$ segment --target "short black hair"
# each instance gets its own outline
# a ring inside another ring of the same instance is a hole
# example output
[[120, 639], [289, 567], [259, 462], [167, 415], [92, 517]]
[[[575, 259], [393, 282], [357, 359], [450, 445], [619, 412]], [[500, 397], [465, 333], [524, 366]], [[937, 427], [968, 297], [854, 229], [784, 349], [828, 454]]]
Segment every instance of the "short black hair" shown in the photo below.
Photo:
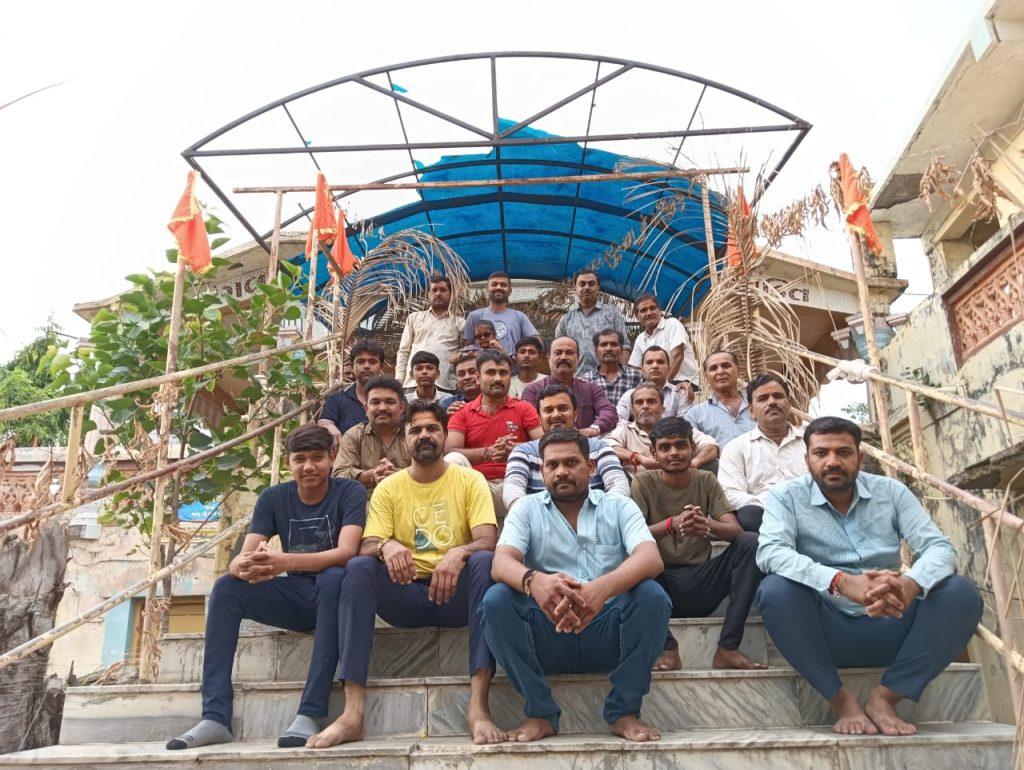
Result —
[[657, 395], [660, 402], [664, 405], [664, 395], [661, 390], [653, 383], [646, 381], [632, 389], [630, 397], [630, 404], [632, 405], [634, 399], [637, 392], [643, 389], [649, 389], [654, 391]]
[[409, 403], [404, 412], [404, 421], [407, 427], [415, 414], [425, 412], [429, 412], [435, 416], [442, 426], [443, 430], [447, 432], [448, 415], [445, 409], [441, 407], [439, 403], [420, 399], [416, 399]]
[[553, 397], [560, 394], [564, 394], [568, 395], [573, 406], [574, 410], [578, 408], [576, 399], [574, 393], [563, 385], [556, 383], [551, 383], [543, 388], [537, 397], [538, 412], [541, 403], [544, 399]]
[[440, 365], [440, 359], [434, 354], [426, 350], [417, 351], [411, 358], [409, 366], [414, 367], [419, 364], [431, 364], [438, 368]]
[[476, 357], [476, 362], [478, 370], [482, 369], [483, 365], [488, 362], [493, 362], [499, 364], [505, 363], [511, 371], [514, 368], [511, 359], [503, 352], [491, 349], [480, 352]]
[[729, 355], [732, 359], [734, 365], [739, 366], [739, 361], [737, 355], [732, 351], [722, 349], [718, 349], [705, 356], [702, 367], [706, 369], [708, 360], [715, 355], [724, 354]]
[[356, 341], [351, 347], [349, 357], [350, 362], [354, 362], [357, 357], [362, 353], [368, 353], [376, 357], [383, 366], [385, 359], [385, 353], [383, 348], [376, 340], [368, 338], [363, 338]]
[[650, 293], [644, 293], [635, 298], [633, 305], [634, 311], [638, 308], [641, 303], [647, 301], [653, 301], [658, 307], [660, 310], [660, 304], [657, 297]]
[[457, 370], [459, 366], [467, 362], [472, 361], [476, 365], [477, 354], [471, 351], [466, 351], [458, 355], [453, 366], [453, 370]]
[[863, 438], [861, 429], [856, 423], [841, 417], [827, 416], [814, 419], [807, 425], [804, 431], [804, 438], [805, 446], [809, 447], [811, 436], [817, 434], [835, 434], [846, 433], [853, 437], [858, 450]]
[[450, 279], [438, 273], [433, 273], [428, 280], [428, 286], [440, 283], [445, 283], [450, 293], [452, 290], [452, 285]]
[[643, 351], [641, 358], [641, 367], [646, 358], [647, 354], [653, 351], [653, 352], [657, 353], [659, 352], [664, 354], [666, 359], [666, 363], [671, 363], [671, 357], [668, 351], [663, 347], [656, 345], [651, 345]]
[[550, 444], [557, 443], [575, 443], [584, 458], [589, 460], [589, 441], [576, 428], [556, 428], [547, 433], [540, 439], [539, 446], [539, 450], [542, 460], [546, 449]]
[[286, 454], [304, 451], [330, 451], [333, 447], [333, 439], [328, 429], [314, 423], [307, 423], [296, 428], [289, 433], [285, 440]]
[[752, 403], [753, 397], [753, 393], [759, 388], [771, 382], [779, 384], [783, 389], [787, 398], [790, 398], [791, 394], [789, 383], [781, 376], [771, 372], [755, 376], [747, 386], [746, 393], [747, 402]]
[[523, 347], [528, 346], [532, 346], [536, 348], [540, 354], [544, 354], [544, 345], [540, 338], [536, 336], [526, 336], [519, 340], [520, 341], [516, 344], [515, 351], [518, 352]]
[[511, 283], [510, 276], [506, 272], [502, 271], [494, 271], [487, 278], [488, 282], [493, 279], [498, 278], [503, 278], [507, 279]]
[[574, 286], [578, 278], [584, 275], [593, 275], [597, 281], [599, 289], [601, 285], [601, 280], [599, 275], [595, 269], [581, 269], [574, 274], [572, 278], [572, 283]]
[[473, 327], [473, 331], [475, 331], [476, 327], [482, 326], [490, 328], [493, 333], [497, 334], [495, 325], [492, 321], [484, 319], [479, 319], [474, 322]]
[[595, 348], [598, 346], [600, 338], [611, 335], [615, 335], [617, 338], [620, 346], [624, 346], [626, 342], [625, 335], [619, 330], [612, 328], [606, 328], [595, 333], [592, 338], [592, 341]]
[[397, 379], [383, 375], [378, 375], [373, 377], [367, 382], [365, 391], [368, 397], [371, 390], [376, 389], [387, 389], [392, 391], [398, 395], [400, 402], [404, 404], [406, 402], [406, 398], [402, 384], [397, 381]]
[[657, 440], [661, 438], [672, 438], [681, 437], [690, 440], [693, 438], [693, 426], [686, 420], [679, 417], [665, 417], [658, 420], [651, 429], [650, 434], [652, 449], [656, 444]]

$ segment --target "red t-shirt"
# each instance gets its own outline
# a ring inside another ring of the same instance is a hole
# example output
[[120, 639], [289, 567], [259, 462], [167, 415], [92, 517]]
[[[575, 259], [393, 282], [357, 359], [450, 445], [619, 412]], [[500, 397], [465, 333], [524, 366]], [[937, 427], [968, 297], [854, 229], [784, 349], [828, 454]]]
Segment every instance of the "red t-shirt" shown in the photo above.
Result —
[[[448, 421], [448, 431], [458, 431], [465, 434], [465, 448], [481, 448], [492, 445], [498, 438], [511, 434], [515, 435], [517, 443], [530, 440], [528, 431], [540, 425], [539, 417], [533, 405], [519, 399], [509, 397], [504, 405], [492, 415], [487, 414], [482, 408], [482, 395], [460, 408]], [[506, 463], [491, 461], [472, 466], [488, 479], [504, 479]]]

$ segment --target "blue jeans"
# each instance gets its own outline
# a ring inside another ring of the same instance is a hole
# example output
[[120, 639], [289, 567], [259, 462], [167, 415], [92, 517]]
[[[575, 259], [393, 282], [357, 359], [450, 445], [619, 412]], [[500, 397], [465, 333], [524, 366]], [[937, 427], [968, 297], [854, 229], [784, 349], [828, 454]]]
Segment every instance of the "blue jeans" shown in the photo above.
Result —
[[610, 724], [627, 715], [639, 717], [643, 698], [649, 692], [652, 666], [664, 647], [672, 602], [655, 580], [643, 580], [630, 591], [611, 600], [581, 633], [559, 633], [535, 601], [504, 584], [496, 584], [486, 594], [480, 608], [485, 638], [492, 652], [525, 702], [524, 711], [527, 717], [546, 719], [558, 732], [560, 712], [545, 678], [546, 674], [608, 673], [612, 688], [605, 701], [603, 717]]
[[852, 616], [843, 612], [813, 589], [777, 575], [767, 575], [760, 584], [757, 601], [767, 631], [786, 660], [828, 701], [843, 687], [837, 667], [887, 667], [880, 684], [916, 702], [927, 685], [961, 653], [974, 632], [982, 613], [982, 601], [976, 587], [964, 577], [953, 575], [934, 586], [925, 598], [915, 599], [900, 618], [872, 618], [865, 615]]
[[429, 578], [418, 579], [409, 585], [402, 585], [391, 580], [386, 566], [374, 557], [364, 556], [354, 558], [347, 564], [347, 575], [341, 597], [339, 611], [341, 668], [337, 679], [366, 685], [372, 649], [376, 614], [391, 625], [400, 628], [442, 627], [449, 628], [469, 627], [469, 669], [471, 675], [482, 669], [494, 671], [494, 660], [483, 638], [477, 609], [487, 590], [493, 583], [490, 576], [494, 552], [482, 551], [471, 554], [459, 576], [454, 594], [447, 604], [437, 605], [428, 599]]
[[325, 716], [338, 660], [338, 602], [346, 572], [344, 567], [330, 567], [316, 575], [280, 576], [262, 583], [252, 584], [229, 575], [218, 578], [210, 594], [206, 624], [202, 690], [203, 716], [231, 728], [233, 697], [231, 676], [241, 620], [250, 619], [266, 625], [293, 631], [315, 632], [312, 656], [309, 670], [297, 713], [316, 718]]

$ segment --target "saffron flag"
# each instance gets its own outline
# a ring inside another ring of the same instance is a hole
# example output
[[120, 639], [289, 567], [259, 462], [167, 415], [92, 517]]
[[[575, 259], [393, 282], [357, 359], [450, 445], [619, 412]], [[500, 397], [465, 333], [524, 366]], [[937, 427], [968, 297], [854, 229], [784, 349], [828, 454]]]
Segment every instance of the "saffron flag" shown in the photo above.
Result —
[[869, 251], [876, 256], [882, 253], [883, 247], [867, 206], [864, 192], [861, 187], [859, 176], [855, 171], [847, 155], [842, 153], [839, 160], [840, 183], [845, 210], [844, 214], [848, 228], [862, 237]]
[[319, 242], [331, 243], [334, 239], [337, 231], [337, 222], [333, 202], [326, 179], [322, 173], [318, 173], [316, 179], [316, 185], [314, 209], [309, 233], [307, 237], [305, 252], [308, 256], [313, 252], [313, 232], [315, 231]]
[[[730, 221], [728, 229], [728, 234], [726, 252], [726, 259], [728, 266], [737, 267], [743, 264], [744, 260], [744, 256], [735, 232], [735, 223]], [[751, 213], [751, 208], [746, 198], [742, 186], [737, 189], [737, 196], [739, 209], [744, 217], [749, 217]]]
[[194, 192], [194, 187], [198, 174], [194, 170], [189, 172], [185, 190], [174, 211], [167, 227], [174, 236], [178, 244], [179, 253], [189, 269], [193, 272], [202, 274], [212, 267], [212, 257], [204, 220]]
[[342, 276], [346, 275], [352, 271], [356, 264], [356, 258], [351, 249], [348, 241], [345, 216], [343, 211], [339, 208], [337, 219], [337, 228], [335, 241], [331, 253], [333, 265], [339, 270]]

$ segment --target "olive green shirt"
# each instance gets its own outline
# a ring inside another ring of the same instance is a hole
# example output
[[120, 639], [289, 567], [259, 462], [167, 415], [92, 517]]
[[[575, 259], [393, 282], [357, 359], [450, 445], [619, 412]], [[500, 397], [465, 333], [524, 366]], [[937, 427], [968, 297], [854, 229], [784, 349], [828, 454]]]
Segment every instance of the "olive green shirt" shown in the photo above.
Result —
[[[736, 510], [729, 503], [714, 474], [700, 469], [692, 469], [689, 484], [683, 488], [672, 487], [661, 480], [659, 471], [647, 470], [639, 472], [633, 480], [631, 490], [632, 496], [650, 526], [681, 513], [685, 505], [699, 506], [704, 513], [718, 521], [721, 515]], [[703, 564], [711, 557], [711, 540], [678, 535], [675, 539], [670, 535], [656, 539], [666, 567], [693, 566]]]

